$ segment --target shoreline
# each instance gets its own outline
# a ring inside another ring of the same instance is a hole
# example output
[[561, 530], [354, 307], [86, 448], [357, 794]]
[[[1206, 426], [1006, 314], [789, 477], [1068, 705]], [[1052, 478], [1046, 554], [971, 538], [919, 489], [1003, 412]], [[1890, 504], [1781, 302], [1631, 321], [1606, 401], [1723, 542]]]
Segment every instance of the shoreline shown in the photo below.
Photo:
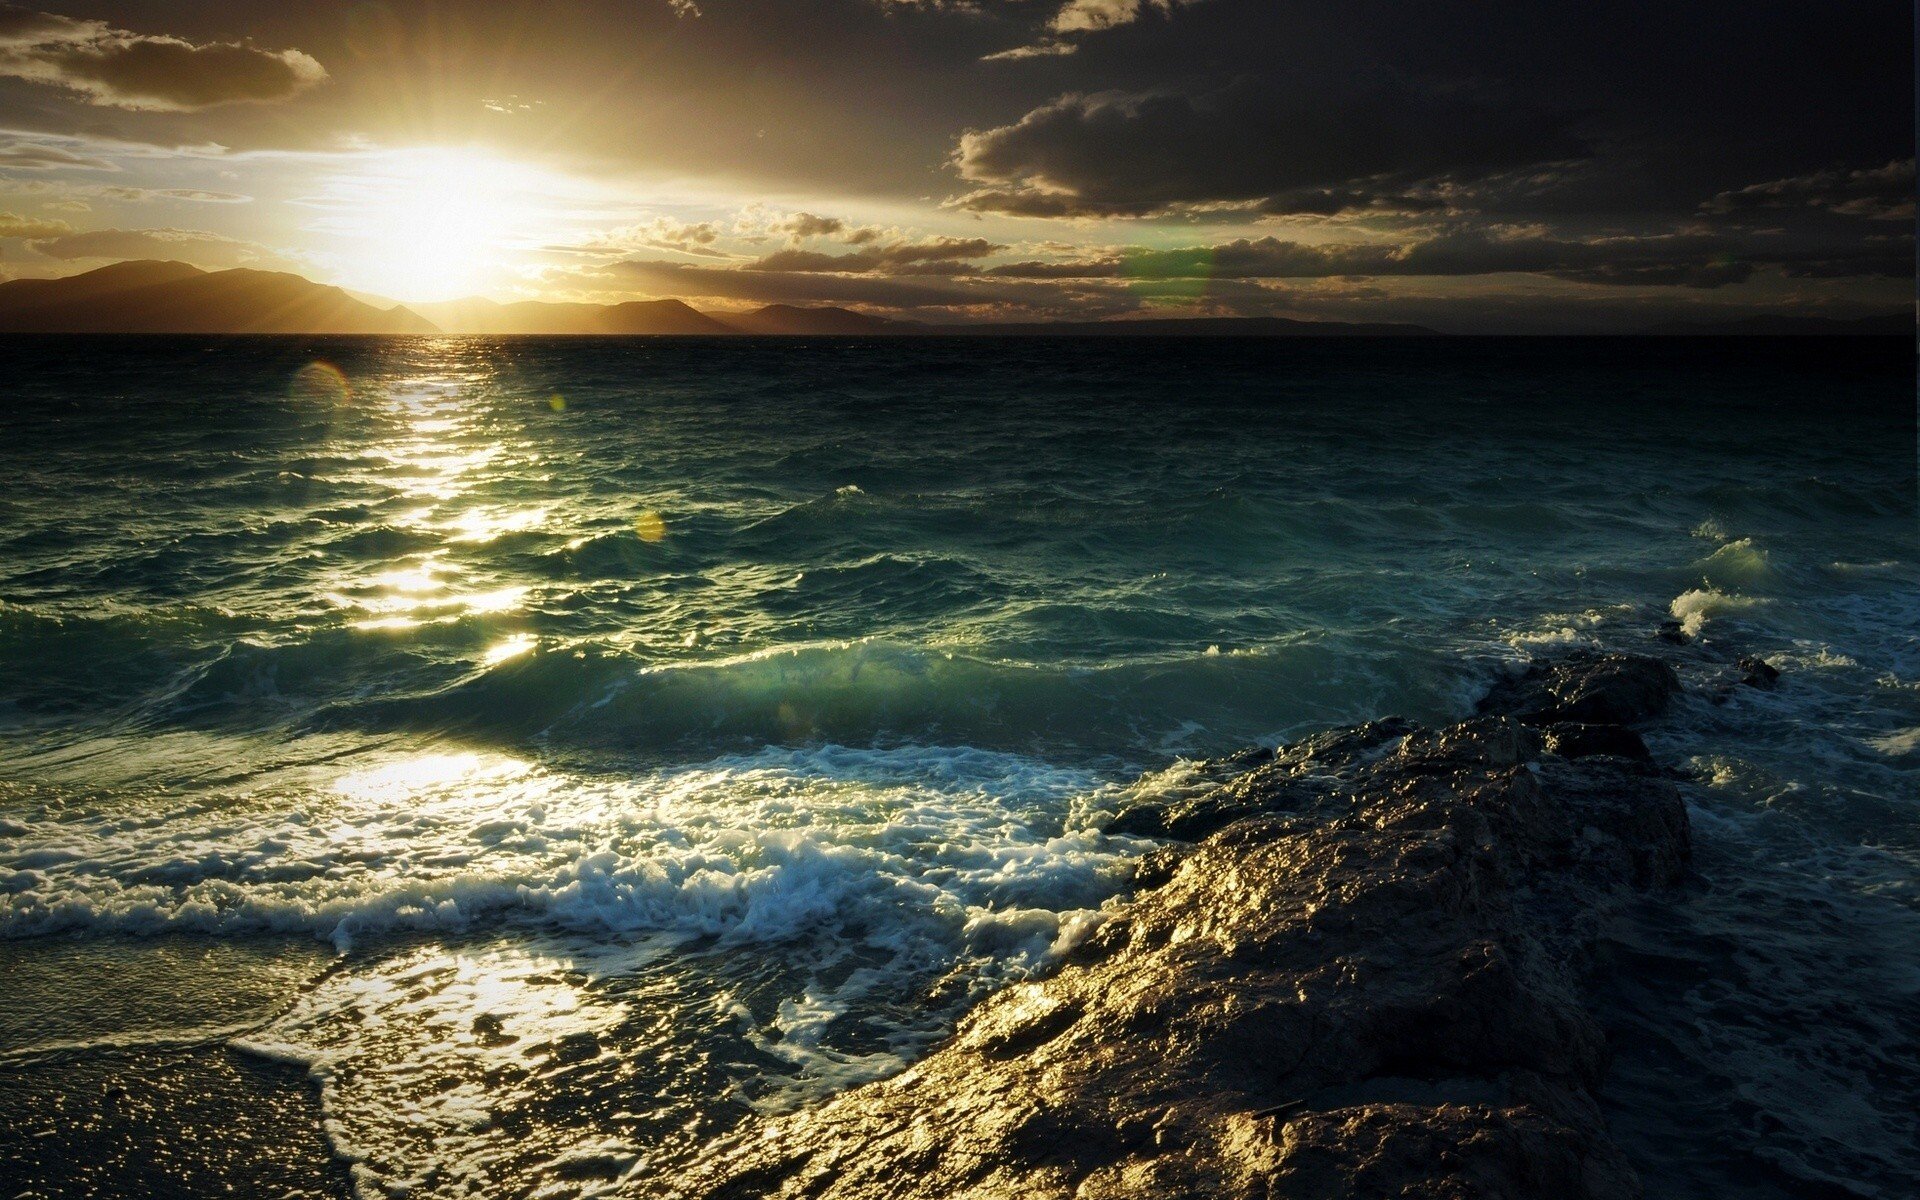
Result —
[[1389, 718], [1202, 765], [1203, 785], [1169, 802], [1123, 812], [1110, 829], [1182, 840], [1143, 861], [1134, 894], [1049, 977], [999, 991], [964, 1016], [949, 1041], [898, 1076], [851, 1090], [813, 1109], [750, 1122], [709, 1148], [704, 1168], [676, 1197], [1074, 1196], [1574, 1196], [1618, 1200], [1641, 1195], [1638, 1176], [1609, 1135], [1595, 1096], [1606, 1076], [1606, 1039], [1581, 997], [1598, 926], [1622, 904], [1678, 883], [1691, 857], [1689, 822], [1679, 789], [1632, 729], [1660, 715], [1682, 686], [1671, 665], [1643, 655], [1578, 651], [1542, 659], [1490, 691], [1476, 716], [1440, 729]]
[[[1045, 978], [1000, 990], [963, 1014], [950, 1037], [900, 1074], [843, 1092], [814, 1107], [745, 1122], [707, 1147], [694, 1180], [681, 1190], [644, 1185], [638, 1194], [684, 1197], [1049, 1195], [1574, 1196], [1618, 1200], [1642, 1194], [1594, 1099], [1606, 1077], [1606, 1040], [1580, 995], [1597, 929], [1609, 912], [1677, 884], [1691, 859], [1688, 820], [1672, 773], [1656, 764], [1634, 728], [1655, 719], [1682, 688], [1665, 658], [1577, 649], [1540, 656], [1490, 689], [1472, 717], [1438, 728], [1390, 717], [1195, 764], [1177, 792], [1118, 813], [1106, 830], [1165, 842], [1141, 861], [1122, 907]], [[319, 1138], [319, 1093], [301, 1072], [210, 1042], [173, 1051], [135, 1047], [63, 1054], [17, 1082], [83, 1119], [79, 1128], [32, 1133], [18, 1150], [20, 1167], [58, 1146], [119, 1171], [188, 1134], [182, 1162], [196, 1178], [218, 1177], [214, 1142], [163, 1121], [168, 1096], [191, 1095], [237, 1119], [221, 1123], [322, 1194], [351, 1195], [351, 1166]], [[1770, 668], [1742, 659], [1725, 686], [1771, 686]], [[132, 1081], [89, 1101], [72, 1087], [94, 1078]]]

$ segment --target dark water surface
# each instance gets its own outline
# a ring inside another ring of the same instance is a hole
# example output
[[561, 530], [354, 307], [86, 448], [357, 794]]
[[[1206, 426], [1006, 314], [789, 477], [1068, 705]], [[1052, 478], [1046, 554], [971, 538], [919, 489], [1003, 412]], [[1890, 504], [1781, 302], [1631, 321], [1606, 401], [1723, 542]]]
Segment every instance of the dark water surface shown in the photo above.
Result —
[[1144, 770], [1389, 712], [1444, 720], [1524, 656], [1570, 644], [1644, 646], [1660, 619], [1679, 619], [1707, 652], [1761, 653], [1785, 672], [1781, 687], [1716, 704], [1697, 692], [1652, 741], [1690, 771], [1700, 878], [1624, 923], [1604, 952], [1600, 994], [1619, 1057], [1605, 1102], [1655, 1196], [1908, 1196], [1920, 1185], [1912, 1115], [1920, 1101], [1920, 603], [1912, 346], [1903, 342], [254, 339], [12, 339], [0, 425], [0, 1071], [0, 1179], [48, 1195], [112, 1191], [127, 1177], [189, 1195], [220, 1176], [310, 1195], [645, 1195], [731, 1123], [898, 1070], [985, 989], [1043, 968], [1094, 925], [1145, 843], [1098, 833]]

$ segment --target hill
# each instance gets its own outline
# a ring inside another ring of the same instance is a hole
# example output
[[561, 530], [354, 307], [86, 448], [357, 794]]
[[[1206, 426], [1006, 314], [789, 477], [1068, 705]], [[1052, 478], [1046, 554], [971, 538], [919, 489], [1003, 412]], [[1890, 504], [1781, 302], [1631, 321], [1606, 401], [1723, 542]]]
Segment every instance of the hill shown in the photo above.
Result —
[[1915, 319], [1913, 312], [1896, 312], [1852, 319], [1841, 319], [1790, 314], [1764, 314], [1722, 321], [1678, 321], [1653, 325], [1641, 331], [1646, 336], [1893, 336], [1914, 337]]
[[738, 332], [761, 335], [894, 335], [944, 332], [943, 328], [927, 326], [917, 322], [892, 320], [837, 307], [802, 307], [776, 303], [751, 312], [722, 314], [719, 318]]
[[79, 333], [306, 333], [421, 334], [438, 332], [431, 323], [403, 307], [384, 310], [352, 297], [339, 288], [317, 284], [293, 274], [241, 268], [210, 273], [180, 262], [132, 261], [61, 279], [0, 282], [0, 332]]
[[943, 333], [1013, 336], [1119, 336], [1182, 337], [1257, 336], [1441, 336], [1434, 329], [1412, 324], [1306, 321], [1275, 317], [1225, 317], [1221, 318], [1123, 318], [1101, 321], [990, 324], [941, 327]]
[[1300, 321], [1282, 318], [1157, 318], [1078, 322], [940, 325], [886, 318], [839, 307], [775, 304], [745, 312], [703, 312], [675, 299], [600, 304], [528, 301], [509, 304], [473, 297], [406, 308], [285, 273], [242, 269], [209, 272], [181, 262], [127, 261], [62, 279], [31, 279], [0, 282], [0, 333], [286, 333], [544, 335], [1014, 336], [1397, 336], [1434, 334], [1423, 326]]
[[473, 298], [419, 306], [417, 310], [447, 333], [512, 335], [521, 334], [727, 334], [735, 331], [728, 325], [677, 300], [634, 301], [611, 305], [528, 301], [504, 304], [484, 299]]

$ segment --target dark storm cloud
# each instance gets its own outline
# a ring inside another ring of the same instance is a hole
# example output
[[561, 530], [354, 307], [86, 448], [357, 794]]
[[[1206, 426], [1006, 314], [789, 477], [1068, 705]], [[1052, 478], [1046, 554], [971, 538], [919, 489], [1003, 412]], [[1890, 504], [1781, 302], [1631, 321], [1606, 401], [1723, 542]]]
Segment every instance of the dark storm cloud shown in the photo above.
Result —
[[[913, 304], [1108, 304], [1173, 265], [1092, 247], [1197, 242], [1210, 261], [1183, 268], [1217, 297], [1234, 281], [1378, 279], [1396, 293], [1483, 303], [1490, 288], [1525, 296], [1529, 315], [1666, 288], [1687, 304], [1898, 303], [1910, 273], [1913, 129], [1911, 11], [1879, 0], [1757, 6], [1725, 0], [1597, 0], [1577, 6], [1470, 0], [700, 0], [696, 17], [660, 0], [502, 0], [484, 5], [418, 0], [352, 7], [246, 0], [218, 6], [87, 0], [78, 18], [0, 7], [0, 48], [34, 62], [32, 79], [0, 79], [8, 127], [168, 146], [334, 153], [348, 136], [381, 147], [472, 142], [501, 157], [632, 189], [616, 212], [671, 210], [684, 227], [636, 228], [591, 244], [583, 222], [543, 233], [593, 263], [620, 256], [688, 258], [679, 281], [751, 300]], [[133, 42], [186, 58], [224, 46], [271, 74], [308, 55], [334, 78], [289, 107], [212, 103], [291, 88], [285, 75], [225, 92], [223, 69], [195, 74], [200, 93], [149, 87], [80, 60], [128, 57]], [[172, 168], [147, 176], [130, 155], [85, 141], [10, 143], [0, 133], [0, 168], [125, 167], [133, 184], [259, 194], [223, 231], [271, 240], [274, 187]], [[901, 259], [883, 251], [935, 234], [1009, 245], [1063, 237], [1088, 247], [968, 257]], [[626, 273], [666, 295], [665, 265]], [[1271, 303], [1271, 288], [1246, 286], [1245, 303]], [[127, 102], [186, 111], [111, 111]]]
[[[1806, 202], [1828, 212], [1897, 217], [1910, 199], [1878, 164], [1909, 158], [1913, 141], [1911, 13], [1863, 0], [1819, 6], [1744, 6], [1709, 0], [1654, 6], [1611, 0], [1571, 7], [1508, 3], [1219, 0], [1173, 5], [1115, 2], [1106, 6], [1125, 20], [1092, 21], [1072, 38], [1074, 53], [999, 63], [1010, 83], [1051, 84], [1052, 94], [1011, 120], [977, 121], [955, 144], [959, 208], [991, 215], [1075, 220], [1259, 213], [1299, 220], [1449, 213], [1505, 223], [1545, 223], [1565, 238], [1610, 231], [1658, 234], [1684, 228], [1713, 196], [1706, 214]], [[1836, 162], [1873, 171], [1830, 170]]]
[[1523, 166], [1584, 155], [1588, 146], [1572, 130], [1575, 114], [1547, 109], [1478, 85], [1421, 83], [1382, 72], [1368, 79], [1322, 80], [1290, 73], [1240, 77], [1213, 89], [1068, 94], [1006, 125], [962, 135], [954, 158], [961, 177], [987, 186], [962, 201], [975, 211], [1033, 212], [1033, 202], [1057, 204], [1059, 215], [1147, 213], [1182, 204], [1251, 203], [1271, 212], [1324, 212], [1398, 202], [1410, 188], [1445, 181], [1470, 181]]
[[173, 36], [136, 34], [96, 20], [81, 20], [0, 4], [0, 75], [60, 86], [85, 95], [92, 103], [133, 109], [190, 110], [240, 102], [266, 102], [286, 99], [326, 78], [326, 71], [314, 58], [297, 50], [266, 50], [245, 42], [197, 43]]

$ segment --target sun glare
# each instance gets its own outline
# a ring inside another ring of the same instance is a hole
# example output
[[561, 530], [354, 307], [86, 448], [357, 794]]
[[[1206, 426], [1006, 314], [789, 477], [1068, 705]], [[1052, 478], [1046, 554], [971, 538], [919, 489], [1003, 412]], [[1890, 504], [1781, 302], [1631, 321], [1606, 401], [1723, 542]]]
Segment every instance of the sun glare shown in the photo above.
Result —
[[531, 227], [540, 221], [541, 179], [533, 169], [473, 149], [419, 148], [382, 154], [360, 170], [327, 180], [322, 205], [330, 211], [321, 228], [336, 239], [341, 283], [410, 303], [443, 300], [474, 293], [507, 266], [515, 249], [535, 238]]

